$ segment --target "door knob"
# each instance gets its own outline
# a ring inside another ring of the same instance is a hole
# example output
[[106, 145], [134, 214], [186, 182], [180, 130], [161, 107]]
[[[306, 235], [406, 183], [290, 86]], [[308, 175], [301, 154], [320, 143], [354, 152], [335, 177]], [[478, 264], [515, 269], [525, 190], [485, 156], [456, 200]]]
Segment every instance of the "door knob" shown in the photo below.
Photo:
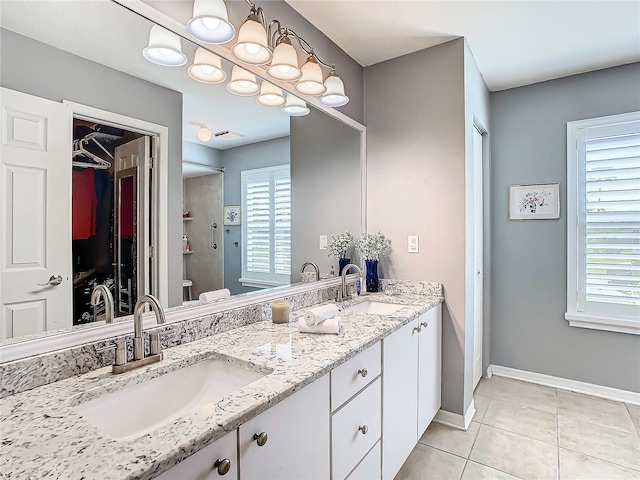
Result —
[[42, 286], [56, 286], [61, 284], [63, 280], [62, 276], [58, 275], [52, 275], [49, 279], [49, 281], [45, 283], [37, 283], [37, 285]]
[[368, 373], [367, 369], [359, 369], [358, 372], [363, 378], [367, 376], [368, 374]]
[[213, 467], [217, 469], [218, 474], [222, 476], [227, 474], [229, 471], [231, 467], [231, 461], [227, 458], [223, 459], [219, 459], [214, 462]]
[[422, 322], [420, 325], [425, 328], [429, 327], [428, 326], [428, 322], [424, 321], [426, 322]]
[[267, 433], [266, 432], [262, 432], [259, 434], [254, 434], [253, 439], [256, 440], [258, 446], [263, 446], [267, 443], [268, 437]]
[[414, 327], [413, 330], [415, 332], [420, 333], [422, 328], [423, 327], [417, 326], [419, 327]]
[[362, 434], [365, 434], [365, 436], [368, 432], [368, 425], [358, 426], [358, 430], [362, 432]]

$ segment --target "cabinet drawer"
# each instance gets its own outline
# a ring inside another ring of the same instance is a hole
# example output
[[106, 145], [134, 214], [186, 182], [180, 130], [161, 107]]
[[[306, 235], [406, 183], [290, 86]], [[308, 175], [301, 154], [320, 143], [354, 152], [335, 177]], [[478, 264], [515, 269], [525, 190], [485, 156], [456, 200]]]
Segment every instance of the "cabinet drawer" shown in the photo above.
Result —
[[381, 442], [378, 442], [362, 461], [351, 473], [347, 478], [347, 480], [377, 480], [381, 479]]
[[381, 344], [379, 342], [332, 370], [331, 375], [331, 407], [333, 412], [345, 402], [379, 375], [381, 371]]
[[[238, 480], [237, 443], [237, 430], [234, 430], [212, 444], [195, 453], [183, 461], [157, 477], [158, 480], [182, 480], [186, 479], [209, 480]], [[223, 462], [226, 458], [230, 463], [230, 467], [227, 473], [222, 475], [218, 472], [218, 468], [222, 469], [226, 468], [224, 464], [219, 467], [213, 467], [216, 461]]]
[[378, 378], [348, 403], [339, 411], [332, 416], [332, 471], [334, 480], [344, 479], [379, 439], [381, 435], [381, 380]]

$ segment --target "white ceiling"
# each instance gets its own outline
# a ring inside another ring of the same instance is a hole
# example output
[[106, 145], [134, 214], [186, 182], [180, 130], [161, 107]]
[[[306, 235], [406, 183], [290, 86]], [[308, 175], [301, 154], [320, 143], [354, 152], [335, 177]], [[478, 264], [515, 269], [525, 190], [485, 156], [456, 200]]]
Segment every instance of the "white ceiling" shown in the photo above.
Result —
[[490, 90], [500, 90], [593, 70], [640, 61], [640, 2], [612, 0], [600, 1], [569, 0], [539, 1], [504, 0], [500, 1], [435, 1], [369, 0], [365, 1], [343, 0], [284, 0], [363, 66], [367, 66], [416, 51], [460, 37], [466, 37], [478, 65]]

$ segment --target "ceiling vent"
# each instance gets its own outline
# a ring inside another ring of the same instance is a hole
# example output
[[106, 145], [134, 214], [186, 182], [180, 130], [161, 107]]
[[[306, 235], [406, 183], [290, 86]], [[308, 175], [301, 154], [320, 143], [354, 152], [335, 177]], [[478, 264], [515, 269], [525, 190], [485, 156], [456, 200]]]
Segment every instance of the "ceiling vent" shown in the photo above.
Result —
[[244, 136], [245, 135], [239, 133], [230, 131], [228, 130], [223, 130], [225, 131], [220, 131], [215, 133], [214, 136], [219, 139], [229, 141], [237, 140], [243, 138]]

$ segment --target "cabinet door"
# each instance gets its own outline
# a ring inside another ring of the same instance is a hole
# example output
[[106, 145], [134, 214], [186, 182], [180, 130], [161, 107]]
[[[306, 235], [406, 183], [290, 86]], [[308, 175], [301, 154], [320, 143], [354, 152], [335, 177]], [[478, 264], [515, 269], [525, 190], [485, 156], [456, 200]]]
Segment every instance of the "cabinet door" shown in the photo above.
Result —
[[393, 479], [418, 441], [417, 435], [418, 359], [418, 318], [387, 337], [383, 341], [383, 442], [382, 446], [383, 458], [382, 470], [384, 479]]
[[167, 471], [156, 478], [159, 480], [182, 480], [186, 479], [197, 480], [238, 480], [237, 443], [237, 431], [235, 430], [212, 444], [202, 449]]
[[[294, 479], [326, 479], [330, 477], [329, 390], [329, 376], [325, 375], [308, 386], [267, 410], [240, 427], [239, 432], [240, 470], [243, 480]], [[261, 446], [257, 443], [266, 438], [266, 442]]]
[[421, 315], [419, 319], [421, 331], [419, 337], [419, 369], [418, 412], [418, 438], [422, 435], [437, 413], [441, 404], [441, 304]]

